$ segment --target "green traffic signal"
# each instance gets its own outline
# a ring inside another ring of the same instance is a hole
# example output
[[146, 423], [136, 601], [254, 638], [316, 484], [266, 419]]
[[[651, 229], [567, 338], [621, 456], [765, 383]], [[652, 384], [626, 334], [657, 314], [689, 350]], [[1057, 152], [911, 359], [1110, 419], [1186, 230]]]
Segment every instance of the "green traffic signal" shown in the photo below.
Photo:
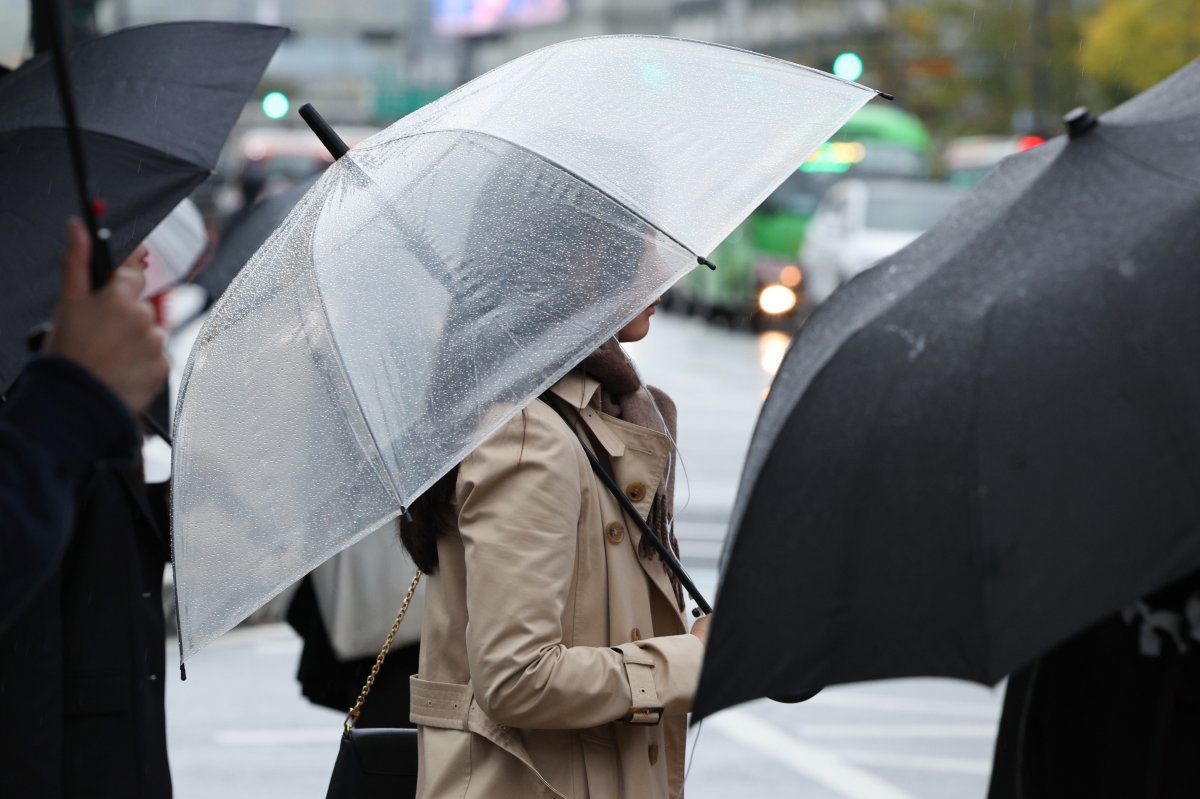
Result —
[[262, 110], [265, 116], [273, 120], [277, 120], [286, 116], [290, 108], [290, 103], [287, 95], [281, 92], [273, 91], [264, 96], [262, 102]]
[[838, 77], [851, 81], [855, 81], [859, 79], [863, 73], [864, 65], [860, 56], [853, 52], [843, 52], [833, 61], [833, 73]]

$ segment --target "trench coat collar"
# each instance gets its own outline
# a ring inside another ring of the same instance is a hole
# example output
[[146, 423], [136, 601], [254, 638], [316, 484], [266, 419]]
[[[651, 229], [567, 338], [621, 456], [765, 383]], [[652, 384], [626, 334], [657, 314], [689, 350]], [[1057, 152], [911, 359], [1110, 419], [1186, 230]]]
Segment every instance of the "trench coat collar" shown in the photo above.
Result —
[[599, 381], [577, 370], [573, 370], [564, 376], [548, 390], [577, 410], [581, 410], [590, 404], [600, 388]]
[[578, 371], [574, 371], [561, 378], [549, 391], [576, 410], [582, 420], [611, 458], [619, 458], [625, 454], [625, 443], [621, 437], [615, 434], [611, 428], [598, 419], [599, 413], [593, 406], [596, 402], [600, 386], [599, 381]]

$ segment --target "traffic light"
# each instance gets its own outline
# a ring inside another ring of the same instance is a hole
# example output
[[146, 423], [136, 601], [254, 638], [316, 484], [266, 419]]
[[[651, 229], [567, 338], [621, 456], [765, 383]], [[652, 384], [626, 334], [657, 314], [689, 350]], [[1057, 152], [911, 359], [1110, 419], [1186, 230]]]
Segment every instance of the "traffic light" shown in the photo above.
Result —
[[859, 55], [851, 51], [840, 53], [834, 60], [832, 70], [834, 75], [849, 81], [855, 81], [859, 79], [863, 73], [864, 67], [863, 61]]
[[264, 96], [262, 102], [262, 110], [265, 116], [273, 120], [281, 119], [286, 116], [290, 108], [290, 101], [285, 93], [277, 91], [272, 91]]

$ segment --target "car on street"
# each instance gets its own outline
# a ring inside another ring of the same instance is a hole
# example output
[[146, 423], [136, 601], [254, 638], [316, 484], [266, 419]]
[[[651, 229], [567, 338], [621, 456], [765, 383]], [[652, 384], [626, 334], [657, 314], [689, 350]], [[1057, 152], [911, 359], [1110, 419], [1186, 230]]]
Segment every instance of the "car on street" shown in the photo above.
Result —
[[694, 269], [665, 296], [663, 304], [711, 319], [726, 319], [734, 323], [748, 323], [753, 327], [777, 325], [794, 326], [793, 316], [803, 310], [804, 276], [794, 260], [814, 211], [827, 188], [847, 177], [887, 177], [926, 178], [931, 172], [934, 150], [930, 133], [920, 119], [910, 113], [882, 104], [871, 104], [859, 110], [829, 141], [821, 145], [709, 255], [717, 270]]
[[942, 218], [964, 194], [963, 190], [945, 183], [925, 180], [883, 179], [846, 179], [832, 186], [826, 193], [813, 216], [798, 255], [798, 262], [804, 274], [806, 298], [809, 304], [814, 306], [824, 301], [839, 285], [903, 248]]

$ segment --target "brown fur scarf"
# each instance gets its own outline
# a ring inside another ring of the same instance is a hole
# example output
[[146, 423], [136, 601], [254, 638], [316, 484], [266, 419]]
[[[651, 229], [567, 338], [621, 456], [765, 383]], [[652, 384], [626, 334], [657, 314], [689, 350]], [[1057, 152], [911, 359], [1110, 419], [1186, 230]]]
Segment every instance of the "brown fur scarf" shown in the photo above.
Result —
[[[585, 373], [599, 381], [601, 385], [601, 408], [603, 412], [630, 423], [666, 434], [674, 442], [676, 431], [676, 408], [669, 396], [657, 388], [643, 385], [632, 363], [615, 338], [609, 340], [582, 362], [581, 367]], [[655, 495], [647, 520], [648, 525], [660, 541], [667, 542], [678, 558], [680, 550], [674, 530], [673, 508], [674, 468], [676, 452], [671, 454], [671, 463]], [[663, 567], [670, 577], [680, 608], [684, 607], [682, 588], [677, 577], [664, 563]], [[659, 556], [643, 535], [639, 547], [639, 556], [651, 560]]]

